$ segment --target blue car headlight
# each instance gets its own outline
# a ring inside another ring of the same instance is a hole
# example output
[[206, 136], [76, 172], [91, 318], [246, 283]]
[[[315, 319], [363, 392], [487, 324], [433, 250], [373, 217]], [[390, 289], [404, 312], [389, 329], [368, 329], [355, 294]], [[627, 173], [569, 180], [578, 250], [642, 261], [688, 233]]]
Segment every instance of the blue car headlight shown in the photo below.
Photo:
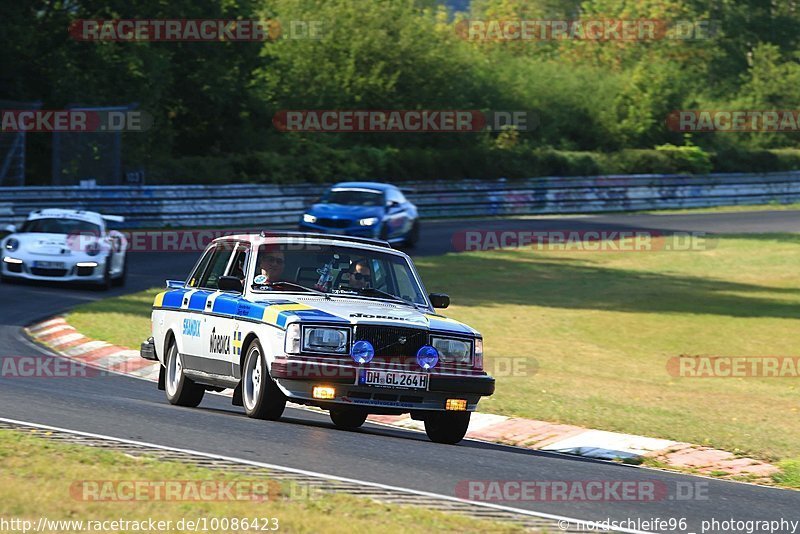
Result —
[[5, 249], [9, 251], [16, 251], [19, 247], [19, 242], [17, 239], [11, 238], [7, 240], [5, 245]]
[[359, 364], [365, 364], [370, 362], [373, 358], [375, 354], [374, 348], [370, 342], [364, 340], [360, 340], [353, 344], [351, 351], [351, 356], [354, 361]]
[[428, 345], [424, 345], [418, 351], [416, 357], [418, 363], [422, 369], [429, 370], [436, 366], [439, 360], [439, 353], [435, 347]]
[[307, 213], [303, 215], [303, 222], [311, 224], [313, 224], [317, 221], [317, 217], [311, 214]]
[[359, 225], [362, 226], [373, 226], [379, 222], [379, 218], [377, 217], [371, 217], [369, 218], [364, 218], [359, 220]]

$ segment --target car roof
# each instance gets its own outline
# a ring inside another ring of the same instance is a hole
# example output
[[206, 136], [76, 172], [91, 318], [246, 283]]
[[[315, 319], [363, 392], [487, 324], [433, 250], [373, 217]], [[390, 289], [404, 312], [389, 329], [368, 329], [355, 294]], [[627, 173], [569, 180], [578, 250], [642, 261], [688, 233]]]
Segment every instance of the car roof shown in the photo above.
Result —
[[391, 184], [382, 183], [378, 182], [341, 182], [332, 186], [332, 188], [347, 188], [370, 189], [378, 191], [384, 192], [391, 189], [398, 189], [397, 187]]
[[247, 242], [253, 244], [276, 243], [291, 243], [301, 239], [312, 243], [324, 245], [338, 245], [360, 247], [378, 251], [390, 252], [404, 256], [404, 252], [392, 248], [388, 242], [380, 240], [358, 237], [327, 234], [319, 234], [302, 232], [282, 231], [265, 231], [258, 234], [252, 233], [231, 235], [218, 237], [212, 242], [235, 241]]
[[33, 220], [47, 218], [63, 218], [81, 220], [93, 223], [102, 227], [104, 224], [104, 220], [101, 214], [96, 212], [80, 210], [51, 208], [47, 209], [36, 210], [30, 213], [27, 220]]

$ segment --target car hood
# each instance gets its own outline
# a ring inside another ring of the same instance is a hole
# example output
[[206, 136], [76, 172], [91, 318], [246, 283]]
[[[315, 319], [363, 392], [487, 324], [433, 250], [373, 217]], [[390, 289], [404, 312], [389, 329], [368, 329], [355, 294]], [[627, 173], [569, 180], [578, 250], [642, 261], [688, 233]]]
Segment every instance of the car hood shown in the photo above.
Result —
[[64, 234], [34, 233], [17, 233], [7, 237], [15, 239], [19, 242], [19, 247], [17, 253], [21, 252], [30, 254], [51, 255], [66, 255], [70, 254], [72, 245], [68, 240], [68, 236]]
[[355, 206], [336, 204], [313, 204], [307, 213], [319, 217], [358, 219], [373, 217], [379, 217], [383, 215], [384, 209], [379, 206]]
[[285, 313], [284, 325], [290, 322], [345, 322], [352, 325], [365, 324], [378, 324], [399, 327], [415, 327], [461, 334], [478, 334], [475, 330], [468, 326], [455, 320], [404, 305], [385, 301], [361, 299], [333, 296], [329, 300], [322, 297], [302, 297], [298, 296], [291, 299], [293, 303]]
[[[349, 325], [374, 324], [398, 327], [421, 328], [457, 334], [478, 335], [477, 331], [465, 324], [443, 316], [389, 301], [384, 301], [333, 295], [328, 299], [322, 296], [289, 294], [277, 292], [273, 295], [256, 295], [249, 300], [237, 295], [222, 293], [215, 297], [211, 311], [222, 316], [237, 317], [247, 320], [267, 323], [283, 328], [292, 323], [317, 323]], [[154, 302], [155, 307], [181, 309], [184, 298], [189, 295], [186, 309], [196, 311], [210, 311], [205, 302], [214, 292], [205, 290], [198, 291], [187, 288], [176, 288], [167, 290], [157, 295]]]

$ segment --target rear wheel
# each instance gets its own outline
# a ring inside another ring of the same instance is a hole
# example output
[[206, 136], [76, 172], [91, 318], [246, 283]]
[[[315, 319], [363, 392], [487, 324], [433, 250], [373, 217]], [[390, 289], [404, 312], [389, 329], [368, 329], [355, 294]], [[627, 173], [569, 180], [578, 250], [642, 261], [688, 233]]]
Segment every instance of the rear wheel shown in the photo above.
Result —
[[354, 429], [363, 425], [367, 417], [367, 411], [349, 408], [343, 409], [331, 409], [329, 413], [331, 420], [337, 427], [345, 429]]
[[203, 387], [195, 383], [184, 374], [177, 348], [177, 345], [173, 342], [167, 351], [165, 379], [165, 390], [167, 398], [171, 404], [176, 405], [190, 407], [195, 407], [199, 405], [203, 398], [205, 391]]
[[466, 434], [470, 419], [470, 412], [434, 412], [426, 417], [424, 421], [425, 430], [430, 440], [437, 443], [450, 444], [455, 444], [461, 441]]
[[268, 373], [265, 356], [259, 340], [254, 340], [247, 349], [242, 377], [242, 400], [246, 413], [249, 417], [259, 419], [278, 420], [284, 411], [286, 403], [286, 397]]

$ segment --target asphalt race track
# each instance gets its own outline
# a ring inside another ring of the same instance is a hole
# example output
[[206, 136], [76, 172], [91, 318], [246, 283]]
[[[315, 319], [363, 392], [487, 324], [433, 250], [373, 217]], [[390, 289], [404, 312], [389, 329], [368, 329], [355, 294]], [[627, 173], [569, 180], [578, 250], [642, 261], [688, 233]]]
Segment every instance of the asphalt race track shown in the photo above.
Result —
[[[289, 408], [280, 422], [251, 421], [225, 398], [209, 394], [198, 409], [172, 407], [154, 384], [118, 375], [90, 378], [22, 378], [0, 377], [0, 417], [265, 462], [412, 489], [454, 495], [457, 483], [467, 480], [610, 480], [666, 483], [672, 493], [677, 483], [706, 485], [707, 499], [676, 500], [670, 497], [654, 502], [504, 502], [509, 506], [593, 521], [635, 518], [688, 518], [688, 532], [700, 532], [700, 520], [800, 519], [800, 492], [687, 476], [567, 456], [470, 441], [452, 447], [429, 442], [424, 434], [367, 424], [356, 433], [334, 429], [327, 416]], [[414, 254], [436, 254], [449, 251], [452, 234], [464, 229], [510, 230], [670, 230], [721, 233], [769, 232], [800, 232], [800, 211], [778, 211], [716, 214], [647, 215], [609, 215], [589, 217], [429, 222], [423, 225], [421, 242]], [[0, 357], [42, 355], [40, 348], [26, 341], [19, 328], [87, 301], [161, 285], [168, 278], [183, 278], [197, 258], [197, 253], [138, 253], [131, 256], [128, 286], [105, 293], [74, 287], [6, 284], [0, 286]]]

